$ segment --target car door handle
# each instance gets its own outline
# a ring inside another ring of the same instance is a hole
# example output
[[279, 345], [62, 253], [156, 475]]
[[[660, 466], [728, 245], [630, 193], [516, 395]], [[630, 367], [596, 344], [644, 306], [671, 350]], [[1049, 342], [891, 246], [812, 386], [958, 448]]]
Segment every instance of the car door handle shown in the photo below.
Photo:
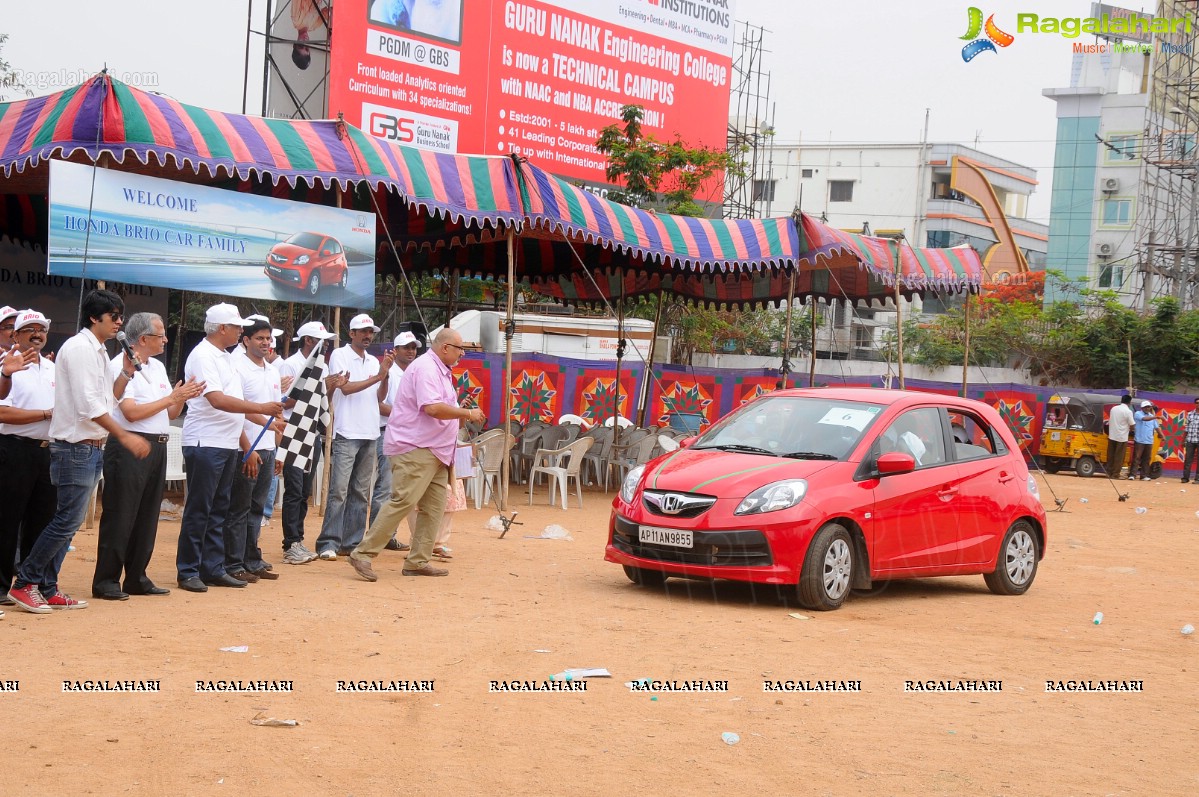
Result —
[[936, 493], [937, 497], [944, 501], [947, 501], [953, 498], [958, 492], [958, 488], [951, 486], [947, 486]]
[[1016, 478], [1014, 475], [1009, 475], [1004, 472], [1000, 472], [998, 480], [1001, 484], [1005, 484], [1010, 481]]

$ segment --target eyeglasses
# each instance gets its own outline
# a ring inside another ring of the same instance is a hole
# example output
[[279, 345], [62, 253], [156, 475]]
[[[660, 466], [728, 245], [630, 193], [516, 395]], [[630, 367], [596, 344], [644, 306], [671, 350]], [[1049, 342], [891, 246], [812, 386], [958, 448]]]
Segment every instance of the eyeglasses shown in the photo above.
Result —
[[8, 324], [0, 324], [0, 331], [14, 331], [14, 324], [10, 323]]
[[463, 352], [467, 351], [465, 347], [455, 344], [446, 342], [446, 343], [442, 345], [453, 347]]
[[119, 312], [110, 312], [105, 314], [110, 317], [111, 322], [120, 322], [123, 318], [123, 314]]
[[152, 337], [158, 337], [165, 338], [168, 336], [164, 333], [143, 333], [143, 336]]
[[15, 330], [16, 334], [30, 334], [34, 332], [44, 333], [48, 331], [36, 325], [29, 325], [19, 330]]

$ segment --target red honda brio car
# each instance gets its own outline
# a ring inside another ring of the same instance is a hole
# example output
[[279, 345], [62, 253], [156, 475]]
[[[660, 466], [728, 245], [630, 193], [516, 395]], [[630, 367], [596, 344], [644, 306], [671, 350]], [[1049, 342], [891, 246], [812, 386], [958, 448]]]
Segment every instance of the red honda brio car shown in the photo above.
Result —
[[671, 575], [797, 586], [799, 603], [816, 611], [839, 608], [852, 589], [870, 589], [874, 582], [917, 577], [982, 574], [992, 593], [1019, 595], [1029, 590], [1046, 547], [1046, 512], [1011, 431], [993, 408], [978, 401], [927, 393], [849, 388], [786, 390], [769, 393], [731, 413], [677, 450], [630, 470], [613, 504], [605, 560], [622, 565], [629, 580], [646, 586], [660, 585]]
[[277, 282], [304, 290], [309, 296], [317, 296], [322, 285], [337, 285], [345, 289], [348, 279], [348, 263], [342, 246], [336, 238], [315, 232], [300, 232], [273, 246], [266, 258], [265, 272], [268, 277]]

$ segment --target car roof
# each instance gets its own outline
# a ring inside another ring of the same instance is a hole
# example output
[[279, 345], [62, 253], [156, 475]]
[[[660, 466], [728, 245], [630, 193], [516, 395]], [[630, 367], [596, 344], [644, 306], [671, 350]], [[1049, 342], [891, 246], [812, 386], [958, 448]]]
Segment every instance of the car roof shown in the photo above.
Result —
[[768, 396], [817, 398], [847, 401], [859, 401], [891, 406], [902, 407], [931, 403], [980, 404], [981, 402], [956, 396], [929, 392], [857, 387], [840, 387], [836, 388], [801, 388], [781, 390], [766, 394]]

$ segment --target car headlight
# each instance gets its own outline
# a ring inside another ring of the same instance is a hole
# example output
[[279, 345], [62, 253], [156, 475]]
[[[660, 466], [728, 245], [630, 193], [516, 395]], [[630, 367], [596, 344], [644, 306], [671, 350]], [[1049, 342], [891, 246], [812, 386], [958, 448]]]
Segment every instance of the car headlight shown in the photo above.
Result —
[[631, 503], [636, 490], [636, 488], [645, 469], [645, 465], [637, 465], [628, 472], [621, 487], [620, 496], [625, 503]]
[[304, 265], [308, 263], [310, 259], [310, 255], [301, 255], [294, 261], [296, 265]]
[[801, 479], [788, 479], [766, 485], [750, 493], [737, 507], [734, 514], [740, 515], [772, 512], [792, 507], [801, 501], [806, 493], [807, 485], [806, 481]]
[[1027, 487], [1030, 494], [1039, 499], [1039, 487], [1036, 482], [1034, 477], [1030, 474], [1027, 480]]

